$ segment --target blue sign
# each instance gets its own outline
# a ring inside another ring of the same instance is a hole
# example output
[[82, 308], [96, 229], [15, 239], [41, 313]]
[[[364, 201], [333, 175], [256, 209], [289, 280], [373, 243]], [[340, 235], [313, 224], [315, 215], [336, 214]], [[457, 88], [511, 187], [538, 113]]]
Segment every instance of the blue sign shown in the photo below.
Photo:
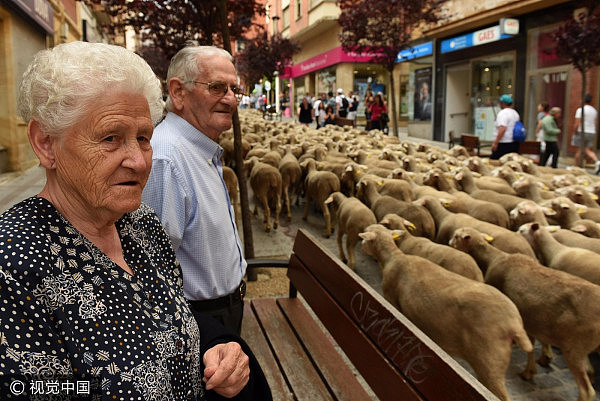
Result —
[[512, 35], [504, 34], [500, 33], [500, 27], [499, 25], [466, 34], [441, 41], [441, 53], [447, 53], [471, 47], [504, 39], [512, 37]]
[[417, 58], [431, 55], [433, 52], [433, 42], [432, 41], [417, 45], [408, 49], [400, 51], [398, 54], [395, 62], [397, 63], [406, 61]]

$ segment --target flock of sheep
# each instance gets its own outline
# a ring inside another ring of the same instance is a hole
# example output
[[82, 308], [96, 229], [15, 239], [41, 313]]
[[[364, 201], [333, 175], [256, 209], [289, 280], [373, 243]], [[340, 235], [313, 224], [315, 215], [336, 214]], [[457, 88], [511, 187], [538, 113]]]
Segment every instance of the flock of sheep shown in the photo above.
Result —
[[[495, 163], [469, 155], [465, 148], [456, 146], [448, 150], [432, 145], [403, 142], [377, 131], [366, 132], [348, 127], [327, 126], [318, 130], [292, 123], [262, 120], [262, 114], [243, 110], [240, 114], [246, 173], [255, 198], [254, 205], [263, 209], [265, 229], [277, 228], [283, 203], [286, 219], [291, 219], [290, 204], [305, 196], [304, 220], [308, 217], [311, 200], [323, 215], [324, 236], [328, 237], [335, 231], [340, 257], [352, 269], [355, 264], [355, 246], [362, 240], [362, 251], [376, 259], [381, 269], [383, 295], [388, 300], [447, 352], [468, 362], [480, 382], [502, 400], [509, 400], [505, 379], [514, 343], [528, 354], [528, 362], [520, 377], [531, 379], [537, 370], [532, 349], [535, 338], [542, 343], [542, 354], [536, 363], [547, 367], [553, 357], [551, 345], [559, 348], [577, 384], [580, 401], [591, 401], [596, 397], [587, 372], [592, 369], [587, 356], [600, 347], [600, 239], [600, 180], [580, 168], [554, 169], [537, 166], [531, 159], [515, 154], [506, 155]], [[224, 167], [234, 209], [239, 213], [237, 180], [230, 167]], [[231, 165], [233, 158], [233, 134], [226, 131], [219, 140], [224, 149], [224, 165]]]

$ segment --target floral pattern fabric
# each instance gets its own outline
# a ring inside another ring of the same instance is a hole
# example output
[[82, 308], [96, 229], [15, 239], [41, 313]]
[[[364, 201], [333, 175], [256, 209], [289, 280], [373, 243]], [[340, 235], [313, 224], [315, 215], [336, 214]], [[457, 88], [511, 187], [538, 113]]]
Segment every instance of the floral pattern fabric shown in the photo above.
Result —
[[[204, 400], [204, 393], [201, 383], [200, 334], [196, 323], [183, 295], [181, 272], [167, 236], [154, 212], [144, 204], [136, 211], [125, 215], [116, 223], [126, 261], [135, 274], [126, 273], [59, 214], [51, 203], [42, 198], [32, 197], [16, 205], [0, 216], [0, 374], [5, 379], [0, 392], [6, 392], [8, 378], [19, 378], [23, 381], [48, 380], [55, 378], [94, 378], [101, 388], [99, 399], [114, 400]], [[31, 394], [28, 385], [25, 392], [33, 399], [69, 399], [68, 393], [62, 392], [53, 395]]]

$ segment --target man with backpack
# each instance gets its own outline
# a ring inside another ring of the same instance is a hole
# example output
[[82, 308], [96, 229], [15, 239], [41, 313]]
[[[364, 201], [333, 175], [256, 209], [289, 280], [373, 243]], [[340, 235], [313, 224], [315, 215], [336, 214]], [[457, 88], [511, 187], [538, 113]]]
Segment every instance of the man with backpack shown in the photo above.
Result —
[[495, 139], [492, 145], [492, 155], [489, 157], [496, 160], [507, 153], [518, 152], [519, 148], [519, 142], [513, 140], [513, 132], [515, 125], [520, 119], [518, 112], [511, 107], [513, 102], [512, 95], [504, 94], [499, 99], [499, 104], [502, 110], [497, 114], [494, 127]]
[[342, 88], [338, 88], [337, 92], [337, 96], [335, 100], [336, 102], [336, 115], [337, 117], [346, 118], [348, 114], [349, 103], [347, 98], [344, 96]]

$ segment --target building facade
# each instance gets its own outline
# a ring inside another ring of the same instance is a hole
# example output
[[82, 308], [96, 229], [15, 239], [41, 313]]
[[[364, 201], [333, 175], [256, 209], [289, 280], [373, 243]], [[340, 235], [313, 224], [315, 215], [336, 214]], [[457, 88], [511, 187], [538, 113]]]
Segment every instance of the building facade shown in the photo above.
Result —
[[[414, 39], [413, 48], [398, 55], [394, 76], [397, 103], [395, 112], [402, 128], [411, 137], [447, 141], [449, 132], [474, 134], [489, 140], [493, 134], [493, 122], [499, 109], [497, 99], [502, 94], [511, 94], [515, 100], [514, 106], [528, 129], [529, 140], [534, 138], [538, 103], [544, 101], [563, 109], [562, 133], [558, 140], [564, 155], [575, 150], [570, 145], [575, 111], [581, 100], [581, 74], [567, 61], [557, 56], [552, 35], [563, 21], [574, 12], [575, 2], [563, 0], [450, 0], [444, 3], [443, 20], [436, 26], [423, 29], [422, 36]], [[387, 73], [381, 66], [370, 63], [368, 55], [349, 54], [343, 51], [338, 37], [342, 29], [336, 22], [340, 11], [333, 0], [268, 0], [270, 30], [297, 41], [303, 49], [295, 56], [286, 76], [294, 105], [306, 94], [313, 95], [342, 88], [346, 93], [351, 90], [363, 97], [366, 90], [381, 91], [388, 97], [390, 91]], [[600, 97], [599, 68], [589, 71], [587, 92], [592, 93], [596, 107]], [[364, 116], [364, 109], [359, 109], [359, 118]]]
[[63, 43], [76, 40], [99, 41], [107, 41], [99, 28], [99, 18], [107, 18], [101, 9], [90, 9], [80, 2], [73, 0], [0, 0], [0, 172], [23, 170], [36, 164], [37, 158], [29, 145], [26, 123], [16, 115], [17, 94], [22, 75], [35, 54], [39, 51]]

